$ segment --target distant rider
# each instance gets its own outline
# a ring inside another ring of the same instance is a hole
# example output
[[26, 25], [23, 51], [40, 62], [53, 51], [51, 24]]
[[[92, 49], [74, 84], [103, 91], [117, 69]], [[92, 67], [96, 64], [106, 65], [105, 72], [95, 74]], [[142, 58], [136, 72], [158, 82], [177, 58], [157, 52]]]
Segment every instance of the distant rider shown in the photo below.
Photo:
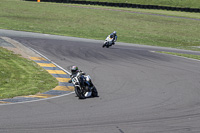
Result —
[[114, 45], [117, 40], [117, 32], [115, 31], [108, 36], [111, 38], [112, 38], [112, 45]]

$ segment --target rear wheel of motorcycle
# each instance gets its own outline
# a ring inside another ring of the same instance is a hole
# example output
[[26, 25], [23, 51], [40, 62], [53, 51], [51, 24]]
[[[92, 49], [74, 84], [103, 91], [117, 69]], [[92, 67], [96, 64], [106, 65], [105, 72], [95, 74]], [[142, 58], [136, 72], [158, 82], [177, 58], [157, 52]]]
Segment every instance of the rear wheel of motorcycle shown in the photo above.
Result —
[[75, 91], [76, 95], [80, 98], [78, 99], [85, 99], [85, 97], [82, 90], [80, 89], [82, 88], [76, 87], [75, 86]]
[[92, 90], [92, 96], [94, 97], [98, 97], [98, 93], [96, 88], [95, 86]]

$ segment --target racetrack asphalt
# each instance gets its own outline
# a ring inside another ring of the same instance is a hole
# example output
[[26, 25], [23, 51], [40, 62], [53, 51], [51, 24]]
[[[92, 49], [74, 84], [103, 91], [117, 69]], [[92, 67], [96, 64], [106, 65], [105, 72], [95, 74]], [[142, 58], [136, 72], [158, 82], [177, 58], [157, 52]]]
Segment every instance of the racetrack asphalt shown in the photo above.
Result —
[[[46, 35], [34, 33], [20, 32], [4, 30], [0, 30], [0, 36], [7, 36], [21, 43], [38, 51], [66, 70], [72, 65], [77, 65], [82, 70], [91, 76], [94, 83], [99, 93], [99, 98], [89, 98], [84, 100], [80, 100], [73, 94], [66, 96], [34, 102], [0, 106], [0, 132], [31, 133], [36, 133], [40, 132], [45, 133], [77, 133], [81, 132], [88, 133], [179, 133], [199, 133], [200, 131], [200, 78], [200, 62], [179, 57], [157, 53], [153, 53], [149, 51], [174, 51], [186, 53], [194, 53], [191, 51], [179, 50], [175, 49], [135, 45], [133, 44], [117, 43], [109, 49], [101, 47], [103, 41], [68, 37]], [[196, 55], [200, 52], [194, 52]]]

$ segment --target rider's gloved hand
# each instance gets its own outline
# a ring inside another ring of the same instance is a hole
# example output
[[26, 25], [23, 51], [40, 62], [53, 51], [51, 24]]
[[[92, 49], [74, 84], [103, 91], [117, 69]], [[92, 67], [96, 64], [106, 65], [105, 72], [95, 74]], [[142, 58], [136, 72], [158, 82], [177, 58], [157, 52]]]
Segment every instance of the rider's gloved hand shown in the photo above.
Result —
[[72, 83], [72, 82], [71, 78], [68, 82], [68, 83]]

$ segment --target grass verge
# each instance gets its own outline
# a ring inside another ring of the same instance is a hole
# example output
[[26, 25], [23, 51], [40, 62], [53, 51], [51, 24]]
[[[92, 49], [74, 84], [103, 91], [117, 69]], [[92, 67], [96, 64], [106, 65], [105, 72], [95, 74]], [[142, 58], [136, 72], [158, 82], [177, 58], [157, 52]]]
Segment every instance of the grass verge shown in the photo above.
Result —
[[200, 55], [184, 54], [180, 53], [168, 52], [160, 51], [156, 51], [159, 53], [169, 54], [173, 55], [180, 56], [184, 57], [189, 58], [200, 60]]
[[0, 48], [0, 95], [0, 99], [8, 98], [12, 98], [16, 96], [20, 96], [27, 95], [35, 94], [39, 92], [41, 93], [51, 89], [58, 85], [58, 81], [46, 71], [42, 68], [38, 66], [35, 62], [31, 61], [30, 61], [15, 54], [11, 51], [8, 51], [8, 50], [1, 47]]
[[[55, 3], [32, 2], [17, 0], [0, 0], [0, 29], [8, 29], [24, 31], [37, 32], [41, 33], [61, 35], [78, 37], [95, 39], [104, 40], [107, 35], [114, 31], [114, 30], [118, 32], [118, 41], [123, 42], [140, 44], [160, 46], [166, 47], [183, 48], [185, 49], [200, 50], [191, 46], [200, 46], [200, 38], [199, 40], [200, 30], [196, 27], [200, 27], [200, 21], [195, 20], [153, 15], [145, 14], [148, 12], [155, 12], [155, 10], [143, 10], [120, 8], [123, 10], [118, 10], [119, 8], [115, 8], [107, 7], [74, 5], [69, 4]], [[157, 14], [171, 15], [181, 17], [199, 18], [200, 13], [188, 13], [174, 12], [162, 11], [157, 11], [156, 15]], [[134, 13], [138, 11], [141, 13]]]

